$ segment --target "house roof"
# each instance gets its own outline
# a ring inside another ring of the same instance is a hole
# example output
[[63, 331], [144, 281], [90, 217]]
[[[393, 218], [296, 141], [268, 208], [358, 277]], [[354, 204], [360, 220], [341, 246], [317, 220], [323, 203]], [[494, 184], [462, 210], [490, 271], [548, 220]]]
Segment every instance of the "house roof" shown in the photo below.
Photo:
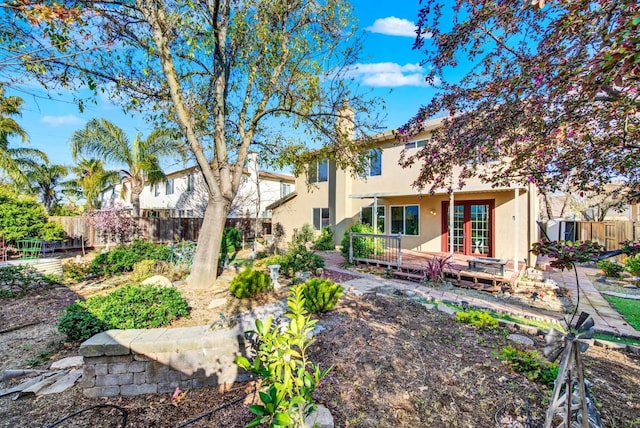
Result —
[[290, 193], [284, 197], [276, 201], [269, 205], [264, 209], [269, 210], [271, 210], [276, 208], [282, 205], [291, 200], [297, 196], [297, 192], [295, 191]]
[[[285, 182], [294, 183], [295, 179], [294, 175], [259, 170], [258, 173], [259, 178], [264, 179], [268, 179], [276, 181], [281, 181]], [[195, 171], [199, 171], [199, 166], [192, 166], [190, 167], [168, 173], [165, 175], [169, 178], [173, 178], [185, 175]], [[249, 175], [249, 171], [247, 167], [243, 168], [243, 175]]]

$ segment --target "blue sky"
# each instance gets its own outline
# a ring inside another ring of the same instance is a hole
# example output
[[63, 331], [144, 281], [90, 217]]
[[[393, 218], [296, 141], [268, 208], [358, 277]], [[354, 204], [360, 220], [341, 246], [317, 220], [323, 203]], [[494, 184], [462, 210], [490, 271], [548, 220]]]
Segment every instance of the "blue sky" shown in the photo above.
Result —
[[[424, 81], [425, 68], [418, 65], [424, 55], [411, 49], [415, 37], [414, 24], [419, 6], [418, 0], [389, 2], [378, 0], [353, 0], [354, 12], [365, 35], [364, 50], [361, 61], [353, 74], [363, 88], [386, 100], [386, 122], [382, 124], [386, 129], [396, 128], [406, 122], [432, 95], [433, 91]], [[10, 94], [24, 98], [23, 115], [18, 120], [29, 135], [30, 142], [28, 146], [43, 150], [53, 163], [72, 164], [68, 141], [74, 131], [82, 128], [87, 121], [93, 118], [106, 118], [124, 129], [131, 138], [137, 132], [148, 133], [148, 128], [142, 119], [124, 113], [107, 99], [98, 99], [96, 104], [87, 103], [82, 114], [72, 99], [65, 99], [64, 95], [52, 94], [50, 100], [43, 91], [33, 87], [26, 87], [24, 91], [8, 90]], [[13, 147], [22, 143], [12, 141]], [[182, 166], [177, 165], [169, 170], [178, 169]]]

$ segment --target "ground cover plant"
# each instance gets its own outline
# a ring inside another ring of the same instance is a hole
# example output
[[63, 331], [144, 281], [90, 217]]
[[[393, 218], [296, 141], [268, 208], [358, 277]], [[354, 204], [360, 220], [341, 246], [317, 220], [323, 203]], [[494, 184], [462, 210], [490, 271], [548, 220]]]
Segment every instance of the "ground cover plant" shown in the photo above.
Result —
[[497, 357], [501, 361], [506, 365], [515, 371], [524, 374], [530, 381], [538, 381], [552, 387], [558, 374], [558, 364], [547, 361], [544, 356], [535, 350], [529, 350], [519, 349], [510, 345], [501, 349]]
[[625, 268], [624, 266], [606, 259], [605, 260], [601, 260], [596, 263], [597, 267], [602, 270], [605, 276], [614, 278], [618, 278], [624, 270]]
[[141, 286], [128, 285], [120, 288], [108, 294], [93, 296], [83, 301], [77, 302], [69, 306], [58, 324], [59, 331], [72, 340], [84, 340], [101, 331], [112, 329], [123, 329], [152, 328], [169, 325], [176, 318], [189, 316], [189, 307], [188, 303], [175, 288], [153, 286], [149, 285]]
[[18, 298], [24, 296], [30, 291], [35, 289], [48, 287], [57, 283], [54, 278], [45, 276], [40, 273], [30, 266], [24, 265], [7, 265], [0, 268], [0, 299], [5, 298]]
[[104, 253], [101, 253], [92, 260], [89, 270], [94, 274], [110, 276], [127, 272], [131, 272], [135, 263], [145, 260], [168, 260], [170, 253], [170, 249], [165, 245], [153, 243], [141, 240], [135, 240], [130, 244], [120, 245]]
[[305, 271], [314, 272], [318, 269], [324, 267], [324, 259], [313, 251], [306, 248], [306, 245], [300, 244], [296, 245], [292, 244], [289, 250], [286, 254], [273, 256], [263, 259], [260, 264], [265, 266], [272, 265], [280, 265], [280, 273], [290, 278], [294, 277], [295, 273]]

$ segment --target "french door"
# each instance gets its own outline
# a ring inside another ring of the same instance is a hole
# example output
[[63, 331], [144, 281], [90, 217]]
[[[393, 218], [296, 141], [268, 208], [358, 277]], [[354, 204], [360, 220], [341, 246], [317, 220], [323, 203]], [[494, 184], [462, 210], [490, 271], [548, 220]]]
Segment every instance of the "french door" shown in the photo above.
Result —
[[494, 200], [482, 200], [480, 201], [455, 201], [453, 211], [453, 228], [449, 228], [450, 213], [449, 208], [449, 202], [443, 202], [443, 208], [442, 212], [446, 214], [442, 220], [442, 251], [447, 253], [450, 252], [450, 241], [449, 236], [450, 230], [453, 235], [453, 247], [454, 253], [466, 255], [485, 256], [492, 256], [494, 236], [493, 232], [494, 212]]

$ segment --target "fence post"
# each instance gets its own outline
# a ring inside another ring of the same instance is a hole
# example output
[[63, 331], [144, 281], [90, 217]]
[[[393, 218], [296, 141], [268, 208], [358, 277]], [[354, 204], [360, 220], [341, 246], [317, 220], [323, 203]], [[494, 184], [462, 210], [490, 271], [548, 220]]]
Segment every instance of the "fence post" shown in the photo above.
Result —
[[397, 243], [396, 241], [397, 249], [397, 259], [398, 267], [400, 267], [402, 262], [401, 242], [401, 234], [398, 234], [397, 237]]
[[349, 263], [352, 264], [353, 264], [353, 232], [350, 232], [349, 235]]

